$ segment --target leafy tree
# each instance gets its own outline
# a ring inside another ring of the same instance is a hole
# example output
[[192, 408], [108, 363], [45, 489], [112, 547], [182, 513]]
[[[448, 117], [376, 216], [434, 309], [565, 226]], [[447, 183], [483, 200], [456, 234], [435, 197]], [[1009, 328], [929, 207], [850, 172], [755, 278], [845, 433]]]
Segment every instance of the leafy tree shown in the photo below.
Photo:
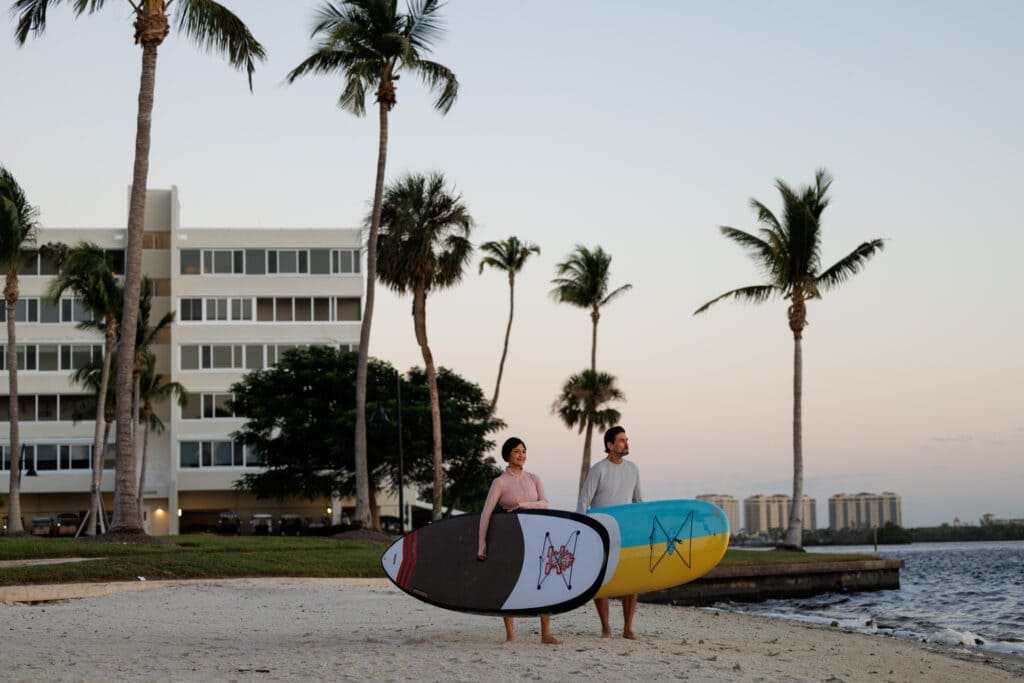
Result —
[[[108, 390], [112, 353], [117, 335], [117, 320], [123, 305], [124, 290], [114, 274], [112, 261], [105, 250], [94, 243], [82, 242], [70, 250], [61, 245], [53, 245], [47, 250], [53, 254], [57, 275], [50, 283], [47, 295], [52, 304], [58, 304], [62, 295], [68, 291], [72, 292], [94, 319], [78, 323], [78, 329], [99, 329], [104, 337], [103, 357], [100, 361], [100, 373], [93, 388], [96, 394], [105, 396]], [[93, 475], [90, 490], [90, 514], [85, 533], [89, 536], [95, 536], [100, 505], [102, 466], [105, 442], [104, 433], [105, 420], [103, 403], [96, 401], [93, 453]]]
[[340, 74], [346, 82], [338, 101], [340, 107], [358, 116], [365, 115], [367, 90], [372, 90], [378, 105], [379, 139], [373, 205], [367, 240], [367, 265], [366, 294], [359, 346], [358, 379], [356, 386], [356, 418], [355, 441], [357, 485], [355, 519], [366, 526], [370, 521], [370, 490], [367, 457], [366, 394], [370, 337], [375, 299], [378, 233], [380, 224], [389, 132], [389, 113], [397, 103], [396, 84], [403, 70], [418, 75], [437, 95], [434, 108], [446, 114], [457, 98], [458, 80], [448, 68], [425, 58], [443, 32], [439, 14], [441, 3], [437, 0], [410, 0], [404, 13], [399, 12], [397, 0], [342, 0], [337, 3], [326, 2], [317, 14], [312, 34], [316, 41], [313, 53], [288, 74], [288, 82], [307, 74]]
[[[775, 296], [791, 301], [787, 310], [788, 322], [794, 340], [793, 409], [793, 464], [794, 470], [793, 501], [803, 500], [802, 405], [802, 333], [807, 324], [806, 302], [843, 283], [863, 268], [867, 261], [883, 248], [883, 240], [876, 239], [863, 243], [827, 269], [821, 270], [821, 217], [829, 202], [827, 195], [832, 179], [825, 170], [817, 170], [814, 184], [797, 190], [792, 189], [781, 180], [775, 180], [782, 199], [783, 211], [781, 220], [759, 201], [751, 198], [751, 204], [762, 226], [756, 235], [728, 226], [720, 227], [723, 236], [743, 247], [758, 264], [767, 279], [765, 283], [731, 290], [702, 305], [693, 315], [703, 313], [719, 301], [732, 299], [761, 304]], [[784, 543], [799, 548], [802, 542], [802, 506], [793, 504]]]
[[540, 247], [533, 243], [520, 241], [517, 236], [511, 236], [502, 241], [489, 241], [482, 244], [480, 248], [484, 255], [479, 264], [479, 273], [483, 273], [485, 267], [489, 267], [506, 272], [509, 284], [509, 315], [493, 398], [491, 402], [491, 411], [492, 415], [496, 408], [504, 366], [507, 355], [514, 310], [514, 291], [516, 274], [521, 271], [530, 255], [540, 255]]
[[153, 411], [153, 404], [173, 398], [179, 407], [186, 407], [188, 399], [185, 387], [181, 384], [170, 380], [167, 376], [156, 373], [156, 357], [150, 350], [144, 350], [139, 385], [141, 420], [144, 429], [142, 451], [139, 469], [139, 479], [137, 493], [137, 504], [140, 511], [140, 517], [143, 503], [148, 456], [148, 444], [150, 432], [163, 433], [165, 425]]
[[[592, 250], [577, 244], [566, 260], [556, 265], [556, 277], [551, 281], [554, 286], [550, 295], [557, 301], [590, 310], [592, 325], [592, 340], [590, 374], [598, 378], [596, 363], [597, 331], [602, 307], [630, 289], [633, 285], [627, 284], [609, 291], [611, 255], [598, 246]], [[579, 484], [581, 490], [590, 468], [592, 439], [595, 424], [589, 423], [584, 426], [585, 436]]]
[[[233, 67], [246, 70], [251, 90], [255, 62], [265, 59], [264, 49], [241, 20], [221, 4], [212, 0], [133, 0], [128, 3], [135, 16], [133, 41], [141, 47], [142, 56], [136, 130], [136, 139], [126, 244], [125, 300], [121, 322], [122, 329], [132, 330], [136, 328], [142, 281], [141, 254], [149, 164], [152, 113], [154, 101], [157, 52], [170, 30], [172, 3], [176, 14], [178, 31], [195, 42], [201, 48], [222, 53]], [[133, 337], [127, 334], [122, 341], [122, 351], [116, 377], [117, 407], [117, 461], [113, 530], [141, 532], [136, 505], [135, 452], [133, 438], [133, 377], [135, 358]], [[30, 33], [38, 35], [45, 31], [48, 7], [63, 4], [64, 0], [15, 0], [11, 10], [17, 17], [15, 36], [18, 44], [24, 44]], [[76, 15], [91, 14], [103, 8], [107, 0], [69, 0]]]
[[9, 389], [10, 437], [9, 441], [10, 459], [8, 533], [13, 536], [24, 533], [21, 517], [20, 493], [21, 475], [21, 458], [16, 341], [16, 307], [20, 295], [19, 282], [19, 273], [35, 242], [39, 226], [39, 209], [29, 202], [25, 193], [12, 174], [6, 167], [0, 166], [0, 265], [5, 271], [4, 299], [7, 330], [6, 348]]
[[442, 515], [443, 470], [442, 465], [442, 429], [436, 369], [426, 332], [426, 300], [429, 292], [452, 286], [460, 281], [473, 249], [469, 237], [474, 222], [460, 196], [447, 191], [444, 177], [439, 172], [429, 175], [408, 174], [389, 184], [384, 196], [381, 223], [385, 229], [380, 236], [378, 278], [398, 294], [411, 293], [413, 298], [412, 307], [415, 335], [424, 360], [431, 400], [434, 468], [433, 519], [440, 519]]
[[[454, 509], [480, 511], [493, 479], [501, 474], [501, 470], [487, 454], [495, 444], [485, 436], [505, 426], [503, 422], [492, 417], [490, 404], [480, 387], [442, 366], [437, 373], [438, 392], [441, 397], [441, 418], [445, 439], [444, 482], [443, 496], [449, 515]], [[430, 456], [432, 443], [426, 436], [431, 433], [430, 401], [427, 372], [415, 367], [408, 372], [408, 385], [403, 384], [403, 442], [414, 456], [410, 459], [411, 480], [431, 483], [420, 488], [419, 495], [424, 501], [434, 501], [433, 487], [434, 463]], [[412, 399], [406, 408], [406, 395]]]
[[[355, 485], [354, 467], [355, 387], [358, 359], [356, 353], [343, 353], [331, 347], [316, 346], [288, 351], [274, 368], [250, 372], [232, 387], [234, 411], [247, 420], [234, 437], [265, 459], [266, 471], [242, 475], [235, 487], [263, 498], [296, 496], [312, 500], [321, 497], [352, 495]], [[447, 461], [461, 472], [479, 472], [488, 485], [497, 472], [487, 469], [485, 454], [493, 445], [486, 435], [504, 425], [487, 417], [488, 404], [479, 387], [442, 367], [437, 378], [445, 398], [441, 409], [453, 457]], [[429, 430], [431, 411], [425, 371], [414, 369], [401, 382], [402, 435], [407, 482], [424, 484], [434, 481]], [[394, 425], [368, 422], [369, 464], [374, 491], [382, 482], [397, 482], [397, 437]], [[371, 358], [369, 367], [375, 405], [397, 416], [395, 370], [388, 364]], [[449, 493], [461, 502], [479, 491], [477, 480], [449, 481]]]
[[[567, 427], [578, 429], [581, 434], [586, 429], [588, 433], [587, 442], [588, 448], [590, 443], [589, 437], [594, 427], [604, 430], [620, 421], [621, 416], [619, 410], [605, 405], [611, 402], [624, 400], [625, 396], [615, 384], [617, 378], [607, 373], [584, 370], [579, 373], [570, 376], [564, 384], [552, 407], [552, 412], [558, 416]], [[583, 478], [589, 469], [589, 450], [585, 454]]]

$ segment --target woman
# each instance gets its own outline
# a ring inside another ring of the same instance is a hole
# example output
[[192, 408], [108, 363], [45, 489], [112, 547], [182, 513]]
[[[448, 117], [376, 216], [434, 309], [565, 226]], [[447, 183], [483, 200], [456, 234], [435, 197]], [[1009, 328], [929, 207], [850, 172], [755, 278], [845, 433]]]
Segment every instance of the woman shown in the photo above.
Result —
[[[536, 475], [523, 471], [526, 460], [526, 447], [524, 442], [515, 436], [506, 440], [501, 449], [502, 457], [509, 465], [500, 476], [494, 479], [487, 497], [480, 520], [478, 546], [478, 560], [485, 561], [487, 556], [487, 530], [496, 505], [500, 504], [505, 511], [514, 512], [520, 509], [547, 509], [548, 502], [542, 483]], [[541, 641], [545, 644], [562, 644], [550, 631], [550, 615], [541, 615]], [[506, 633], [506, 642], [514, 642], [514, 623], [512, 617], [503, 617]]]

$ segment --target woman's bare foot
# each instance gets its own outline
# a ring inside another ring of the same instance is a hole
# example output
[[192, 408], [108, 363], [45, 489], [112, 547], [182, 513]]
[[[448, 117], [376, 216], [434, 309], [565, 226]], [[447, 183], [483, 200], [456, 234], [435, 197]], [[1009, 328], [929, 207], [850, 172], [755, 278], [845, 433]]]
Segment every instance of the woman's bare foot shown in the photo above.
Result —
[[562, 644], [562, 641], [552, 635], [548, 635], [546, 636], [542, 636], [541, 641], [543, 644], [558, 645]]
[[633, 640], [639, 640], [638, 636], [631, 630], [623, 632], [623, 638]]
[[607, 628], [603, 628], [602, 630], [601, 637], [604, 638], [609, 638], [612, 636], [612, 632], [610, 628], [611, 627]]

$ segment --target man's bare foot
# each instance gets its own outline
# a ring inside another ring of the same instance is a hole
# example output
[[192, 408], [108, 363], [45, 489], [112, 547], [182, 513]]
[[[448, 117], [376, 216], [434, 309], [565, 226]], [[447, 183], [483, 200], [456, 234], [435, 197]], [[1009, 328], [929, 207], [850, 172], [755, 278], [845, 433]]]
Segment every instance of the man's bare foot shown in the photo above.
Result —
[[541, 641], [544, 644], [558, 645], [563, 644], [561, 640], [551, 635], [546, 636], [542, 636]]
[[623, 638], [633, 640], [639, 640], [638, 636], [632, 631], [623, 631]]
[[505, 644], [514, 644], [515, 642], [515, 638], [513, 637], [507, 637], [505, 641]]
[[608, 628], [603, 628], [602, 631], [601, 637], [604, 638], [609, 638], [612, 636], [612, 632], [609, 626]]

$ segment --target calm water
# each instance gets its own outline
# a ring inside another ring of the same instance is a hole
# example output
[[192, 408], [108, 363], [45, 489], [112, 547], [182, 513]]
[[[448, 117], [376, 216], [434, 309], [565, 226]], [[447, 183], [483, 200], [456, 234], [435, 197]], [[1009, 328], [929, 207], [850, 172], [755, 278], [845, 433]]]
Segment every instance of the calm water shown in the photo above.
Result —
[[[716, 606], [727, 610], [829, 624], [836, 620], [842, 628], [955, 644], [961, 644], [1024, 656], [1024, 541], [1007, 542], [947, 543], [926, 543], [903, 546], [879, 546], [878, 554], [888, 559], [903, 559], [906, 565], [900, 573], [901, 589], [849, 594], [831, 594], [801, 599], [773, 600], [755, 604], [724, 603]], [[808, 550], [822, 552], [875, 552], [872, 546], [808, 548]]]

